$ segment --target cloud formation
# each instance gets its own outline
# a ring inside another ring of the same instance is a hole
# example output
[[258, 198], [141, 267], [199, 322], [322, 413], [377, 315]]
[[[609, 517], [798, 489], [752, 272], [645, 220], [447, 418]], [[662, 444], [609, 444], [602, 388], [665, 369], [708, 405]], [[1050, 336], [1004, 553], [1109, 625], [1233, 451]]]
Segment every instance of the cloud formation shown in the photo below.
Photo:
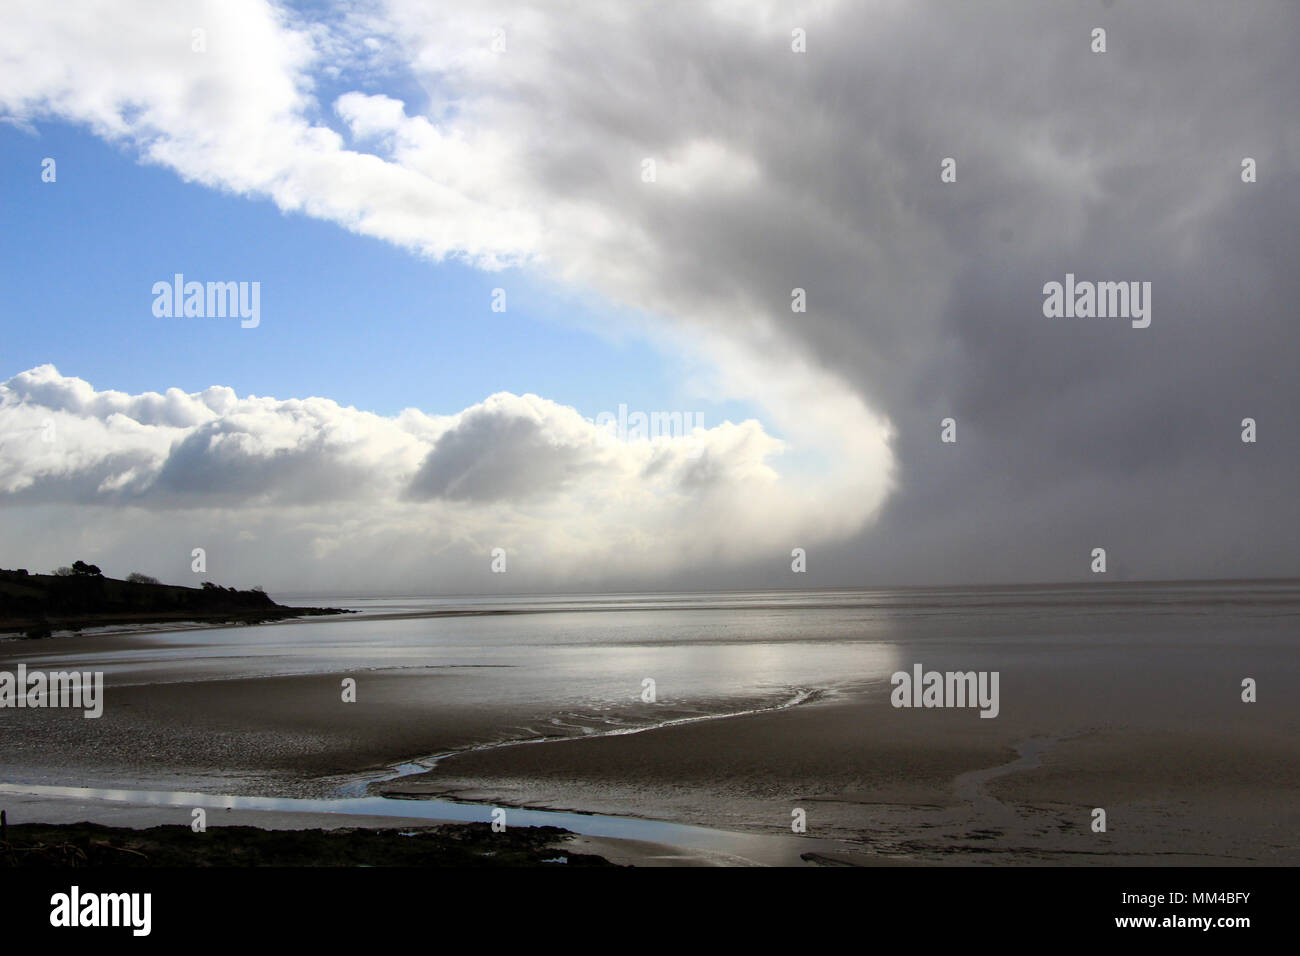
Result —
[[[467, 10], [405, 0], [364, 4], [327, 19], [255, 0], [224, 3], [138, 3], [6, 12], [0, 36], [0, 106], [17, 123], [55, 117], [83, 124], [196, 182], [260, 197], [433, 258], [457, 257], [486, 269], [519, 264], [653, 316], [660, 341], [685, 342], [709, 365], [716, 394], [755, 400], [809, 470], [775, 478], [762, 428], [732, 425], [728, 446], [660, 468], [612, 451], [542, 401], [512, 396], [447, 421], [419, 418], [422, 435], [375, 423], [383, 469], [354, 459], [321, 434], [313, 398], [255, 425], [193, 396], [134, 397], [152, 411], [67, 421], [112, 448], [64, 472], [37, 452], [3, 473], [11, 495], [56, 498], [64, 492], [146, 501], [264, 502], [365, 500], [478, 510], [558, 500], [590, 503], [585, 525], [553, 512], [553, 549], [577, 569], [600, 551], [598, 522], [645, 557], [636, 567], [669, 580], [699, 580], [695, 556], [710, 553], [715, 584], [752, 546], [827, 541], [820, 563], [842, 583], [1078, 578], [1098, 544], [1132, 577], [1300, 574], [1293, 486], [1300, 460], [1296, 421], [1300, 226], [1300, 74], [1292, 65], [1300, 28], [1293, 4], [1256, 0], [1235, 5], [1177, 0], [1083, 4], [913, 2], [635, 6], [477, 3]], [[1043, 318], [1041, 287], [1066, 275], [1153, 283], [1153, 325]], [[764, 494], [726, 506], [729, 540], [690, 526], [695, 507], [738, 482], [785, 491], [768, 521]], [[664, 500], [694, 493], [642, 523], [611, 516], [610, 501]], [[753, 583], [791, 583], [785, 564], [754, 562]], [[1258, 444], [1239, 442], [1242, 417], [1261, 422]], [[939, 443], [939, 421], [957, 419], [958, 443]], [[448, 516], [441, 527], [472, 537], [479, 525]], [[1260, 181], [1242, 184], [1240, 161], [1256, 159]], [[1090, 51], [1092, 29], [1108, 29], [1107, 53]], [[940, 183], [943, 158], [956, 158], [957, 182]], [[792, 27], [807, 31], [807, 53], [791, 52]], [[793, 288], [806, 289], [808, 312], [790, 312]], [[866, 524], [890, 487], [897, 487], [877, 525]], [[191, 51], [194, 25], [206, 29], [206, 53]]]
[[[432, 416], [411, 408], [391, 419], [343, 407], [327, 399], [239, 398], [229, 389], [135, 395], [100, 390], [49, 365], [23, 372], [0, 386], [0, 521], [12, 529], [36, 514], [53, 515], [40, 542], [14, 536], [37, 555], [80, 547], [79, 532], [119, 518], [112, 549], [137, 564], [174, 573], [195, 546], [220, 554], [241, 580], [271, 574], [289, 587], [308, 587], [325, 575], [374, 588], [413, 587], [430, 579], [482, 591], [491, 548], [504, 547], [514, 564], [511, 585], [558, 586], [570, 575], [629, 580], [670, 571], [689, 555], [716, 553], [733, 566], [763, 551], [778, 559], [791, 534], [812, 534], [825, 541], [849, 529], [819, 521], [803, 488], [783, 480], [768, 462], [784, 448], [754, 420], [631, 441], [567, 408], [533, 395], [497, 394], [454, 415]], [[174, 545], [124, 546], [121, 540], [151, 534], [177, 539]]]

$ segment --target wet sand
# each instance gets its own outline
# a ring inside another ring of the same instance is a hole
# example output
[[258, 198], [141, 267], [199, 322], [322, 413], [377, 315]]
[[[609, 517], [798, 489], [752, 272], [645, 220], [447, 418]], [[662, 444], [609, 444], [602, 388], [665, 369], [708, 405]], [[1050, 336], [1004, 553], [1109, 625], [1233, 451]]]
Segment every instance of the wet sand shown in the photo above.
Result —
[[505, 728], [526, 723], [533, 711], [498, 702], [475, 709], [438, 704], [441, 683], [460, 679], [455, 672], [425, 671], [363, 675], [356, 703], [341, 701], [341, 681], [357, 672], [232, 680], [210, 680], [121, 685], [108, 681], [105, 695], [111, 703], [100, 720], [84, 720], [78, 711], [47, 709], [0, 713], [0, 750], [4, 755], [4, 780], [82, 785], [89, 779], [103, 785], [165, 784], [169, 788], [209, 789], [221, 793], [268, 793], [309, 796], [330, 794], [344, 781], [368, 770], [376, 772], [405, 760], [499, 737]]
[[[996, 720], [980, 719], [974, 711], [894, 709], [884, 687], [857, 697], [808, 704], [793, 710], [655, 730], [630, 735], [491, 749], [449, 757], [432, 771], [384, 785], [385, 792], [606, 813], [653, 811], [662, 819], [768, 832], [788, 831], [794, 808], [806, 810], [808, 834], [842, 840], [851, 854], [922, 862], [1194, 865], [1211, 864], [1295, 865], [1300, 862], [1300, 732], [1295, 699], [1244, 705], [1226, 685], [1220, 699], [1208, 704], [1190, 677], [1155, 688], [1134, 676], [1076, 673], [1052, 686], [1039, 674], [1034, 690]], [[1092, 829], [1096, 807], [1106, 811], [1106, 832]], [[1102, 711], [1094, 705], [1104, 690], [1108, 704]]]
[[[1049, 707], [982, 721], [975, 711], [894, 709], [884, 686], [769, 713], [702, 721], [635, 733], [492, 747], [445, 757], [431, 770], [375, 785], [371, 792], [666, 821], [806, 841], [813, 860], [857, 864], [1222, 864], [1294, 865], [1300, 861], [1300, 738], [1289, 708], [1239, 704], [1197, 724], [1187, 712], [1142, 704], [1121, 717], [1146, 721], [1146, 728], [1114, 720], [1103, 724], [1063, 693]], [[388, 708], [372, 720], [335, 716], [305, 705], [332, 677], [278, 679], [294, 691], [268, 683], [260, 705], [244, 686], [224, 741], [185, 755], [185, 740], [201, 744], [215, 703], [231, 697], [225, 681], [137, 688], [156, 707], [187, 702], [204, 719], [156, 736], [163, 744], [142, 755], [139, 740], [71, 738], [100, 753], [99, 774], [114, 777], [113, 753], [129, 759], [115, 774], [136, 786], [169, 788], [190, 777], [206, 792], [321, 793], [369, 768], [490, 728], [490, 722], [439, 721], [431, 738], [424, 711], [397, 722]], [[182, 822], [189, 810], [3, 794], [11, 819], [144, 826]], [[661, 842], [582, 836], [571, 849], [634, 865], [721, 865], [756, 862], [743, 854]], [[392, 827], [395, 819], [271, 810], [214, 811], [215, 825]], [[290, 712], [305, 724], [300, 737], [268, 729], [288, 726]], [[807, 834], [791, 833], [792, 810], [806, 811]], [[1092, 832], [1092, 809], [1106, 809], [1107, 832]], [[276, 746], [242, 750], [262, 735]], [[71, 751], [69, 770], [92, 755]], [[797, 847], [779, 859], [788, 865], [800, 862]]]
[[[274, 625], [243, 646], [232, 634], [99, 637], [0, 643], [0, 668], [105, 666], [109, 707], [98, 721], [67, 710], [0, 710], [0, 782], [311, 798], [373, 792], [671, 822], [781, 839], [768, 860], [798, 863], [800, 839], [817, 860], [878, 864], [1297, 864], [1300, 856], [1300, 662], [1290, 643], [1291, 612], [1268, 611], [1242, 625], [1238, 607], [1171, 618], [1143, 611], [1101, 625], [1049, 609], [974, 620], [973, 633], [948, 637], [952, 623], [923, 619], [916, 635], [893, 628], [888, 640], [854, 644], [840, 636], [861, 629], [850, 620], [824, 638], [778, 645], [746, 636], [738, 643], [651, 646], [636, 632], [626, 646], [631, 699], [640, 676], [680, 657], [763, 668], [774, 659], [786, 670], [830, 647], [849, 666], [797, 706], [740, 716], [719, 716], [790, 701], [791, 688], [773, 684], [761, 693], [618, 704], [589, 719], [574, 715], [545, 695], [566, 687], [567, 669], [537, 685], [536, 669], [610, 652], [604, 645], [573, 647], [570, 619], [548, 614], [564, 640], [519, 650], [512, 631], [416, 647], [409, 659], [370, 661], [375, 648], [392, 651], [386, 632], [359, 646], [339, 640], [345, 622]], [[869, 647], [889, 648], [883, 659], [903, 667], [1000, 671], [1001, 699], [998, 718], [983, 720], [975, 709], [894, 709]], [[582, 851], [649, 866], [736, 862], [725, 851], [590, 834]], [[48, 798], [25, 806], [48, 822], [66, 821], [67, 802]], [[156, 807], [136, 808], [138, 825], [177, 822]], [[275, 811], [235, 811], [244, 821], [277, 827]], [[1242, 703], [1240, 681], [1248, 676], [1259, 680], [1259, 702]], [[358, 679], [357, 703], [340, 700], [345, 676]], [[643, 724], [690, 718], [694, 722], [628, 732]], [[790, 830], [795, 810], [806, 812], [807, 833]], [[329, 666], [347, 653], [368, 666]], [[1092, 829], [1096, 808], [1106, 811], [1106, 831]], [[411, 761], [451, 754], [421, 768]], [[316, 673], [284, 672], [308, 664]]]

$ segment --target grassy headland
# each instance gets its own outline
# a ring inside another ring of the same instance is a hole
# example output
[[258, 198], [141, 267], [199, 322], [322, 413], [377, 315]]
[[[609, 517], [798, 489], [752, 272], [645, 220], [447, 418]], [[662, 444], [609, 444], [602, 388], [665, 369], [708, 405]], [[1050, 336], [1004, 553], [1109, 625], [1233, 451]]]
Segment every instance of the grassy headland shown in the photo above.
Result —
[[80, 562], [58, 574], [32, 574], [25, 570], [0, 570], [0, 634], [21, 634], [33, 638], [46, 637], [56, 630], [77, 630], [90, 627], [191, 621], [203, 623], [259, 623], [301, 616], [350, 613], [344, 609], [288, 607], [276, 603], [261, 589], [239, 590], [207, 583], [198, 588], [167, 585], [133, 574], [139, 580], [121, 580], [104, 577], [95, 566]]

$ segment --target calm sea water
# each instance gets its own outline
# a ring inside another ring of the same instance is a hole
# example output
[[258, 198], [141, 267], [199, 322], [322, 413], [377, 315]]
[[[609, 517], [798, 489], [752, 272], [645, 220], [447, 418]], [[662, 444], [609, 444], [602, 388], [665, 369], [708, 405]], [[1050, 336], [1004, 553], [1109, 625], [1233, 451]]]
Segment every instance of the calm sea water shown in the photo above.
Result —
[[[276, 595], [283, 604], [353, 607], [356, 615], [227, 629], [183, 631], [132, 640], [133, 647], [78, 653], [79, 666], [105, 670], [114, 684], [165, 682], [347, 672], [455, 670], [459, 679], [438, 685], [439, 705], [509, 703], [560, 725], [571, 719], [582, 729], [605, 713], [613, 723], [631, 719], [650, 679], [659, 702], [680, 705], [669, 717], [775, 705], [806, 692], [839, 693], [882, 680], [919, 658], [940, 667], [948, 660], [967, 667], [975, 650], [1008, 666], [1023, 658], [1051, 667], [1053, 648], [1206, 650], [1234, 645], [1283, 649], [1293, 645], [1295, 623], [1300, 617], [1300, 581], [1064, 587], [968, 588], [669, 594], [623, 594], [457, 598]], [[42, 647], [56, 653], [57, 641]]]

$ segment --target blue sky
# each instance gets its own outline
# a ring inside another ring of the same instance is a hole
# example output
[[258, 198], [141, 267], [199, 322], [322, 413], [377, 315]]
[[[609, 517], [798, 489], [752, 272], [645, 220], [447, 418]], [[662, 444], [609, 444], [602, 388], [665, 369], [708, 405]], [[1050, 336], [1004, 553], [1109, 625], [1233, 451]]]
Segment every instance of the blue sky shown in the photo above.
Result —
[[[41, 122], [33, 133], [0, 124], [0, 180], [6, 184], [0, 263], [7, 317], [0, 380], [46, 362], [95, 386], [133, 393], [227, 385], [241, 395], [320, 396], [389, 416], [410, 405], [431, 413], [454, 413], [497, 391], [532, 392], [576, 408], [589, 419], [624, 402], [634, 409], [697, 410], [708, 424], [754, 414], [739, 403], [715, 403], [682, 392], [679, 362], [634, 337], [591, 333], [618, 316], [615, 311], [515, 270], [489, 272], [450, 261], [435, 263], [378, 239], [355, 235], [331, 223], [279, 211], [274, 204], [184, 181], [171, 171], [138, 162], [131, 152], [65, 123]], [[195, 281], [261, 281], [262, 319], [258, 329], [240, 329], [237, 320], [153, 317], [151, 286], [179, 271]], [[57, 182], [41, 182], [41, 161], [46, 155], [57, 160]], [[490, 311], [492, 288], [507, 289], [508, 312]]]

